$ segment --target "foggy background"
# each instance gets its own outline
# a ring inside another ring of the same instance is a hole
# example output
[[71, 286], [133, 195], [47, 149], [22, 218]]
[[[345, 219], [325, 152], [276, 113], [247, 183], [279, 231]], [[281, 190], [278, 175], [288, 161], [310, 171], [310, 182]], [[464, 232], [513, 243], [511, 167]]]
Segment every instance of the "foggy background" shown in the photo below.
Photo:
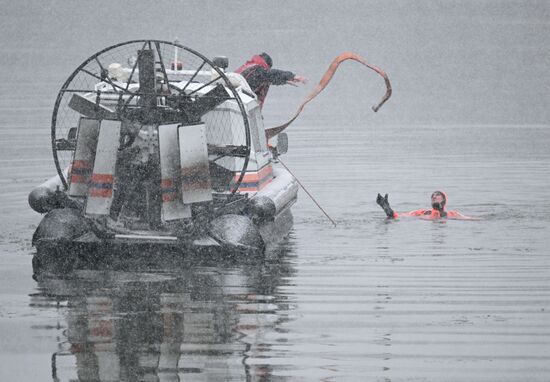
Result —
[[[465, 124], [520, 125], [548, 124], [550, 115], [549, 100], [550, 78], [547, 73], [550, 51], [547, 46], [550, 35], [550, 4], [546, 1], [351, 1], [197, 1], [34, 1], [15, 2], [2, 0], [1, 47], [2, 108], [20, 107], [44, 110], [33, 123], [48, 126], [50, 110], [58, 90], [65, 79], [85, 58], [105, 47], [122, 41], [146, 38], [172, 41], [178, 36], [180, 43], [209, 56], [224, 55], [229, 57], [231, 70], [237, 68], [253, 54], [266, 51], [274, 58], [274, 67], [290, 70], [309, 78], [309, 84], [301, 89], [272, 87], [264, 112], [267, 125], [280, 123], [293, 112], [301, 100], [316, 84], [334, 57], [345, 51], [353, 51], [387, 72], [394, 88], [393, 98], [374, 116], [370, 108], [384, 93], [383, 81], [373, 72], [353, 62], [344, 63], [325, 92], [306, 108], [300, 121], [306, 123], [312, 119], [329, 123], [377, 125], [382, 124], [406, 124], [461, 125]], [[29, 105], [25, 100], [25, 92], [41, 93], [40, 102]], [[14, 124], [25, 124], [27, 112], [11, 116]], [[32, 87], [24, 83], [31, 76], [37, 80]]]

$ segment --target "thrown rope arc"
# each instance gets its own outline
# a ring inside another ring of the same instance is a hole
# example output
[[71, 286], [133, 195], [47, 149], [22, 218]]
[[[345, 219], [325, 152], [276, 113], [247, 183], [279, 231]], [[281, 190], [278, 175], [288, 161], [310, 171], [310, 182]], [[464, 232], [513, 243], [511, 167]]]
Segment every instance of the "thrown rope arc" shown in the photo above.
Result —
[[266, 137], [269, 139], [275, 136], [287, 128], [300, 115], [306, 104], [315, 98], [328, 84], [331, 80], [340, 64], [347, 60], [353, 60], [371, 69], [384, 78], [386, 88], [386, 92], [379, 103], [371, 108], [376, 113], [384, 103], [391, 97], [392, 91], [391, 85], [387, 74], [381, 69], [369, 63], [362, 57], [352, 52], [346, 52], [341, 54], [334, 59], [316, 87], [305, 99], [299, 107], [297, 111], [289, 121], [281, 125], [272, 128], [266, 129]]

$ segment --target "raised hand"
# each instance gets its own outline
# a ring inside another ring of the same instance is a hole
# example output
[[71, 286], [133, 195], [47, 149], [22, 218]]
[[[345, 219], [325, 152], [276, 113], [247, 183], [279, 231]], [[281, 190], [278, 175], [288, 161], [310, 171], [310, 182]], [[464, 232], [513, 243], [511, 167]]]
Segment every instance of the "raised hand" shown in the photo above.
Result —
[[383, 209], [389, 219], [394, 217], [394, 212], [391, 208], [389, 204], [388, 198], [388, 194], [386, 194], [383, 198], [380, 193], [378, 193], [376, 201], [379, 206]]
[[288, 83], [296, 86], [297, 82], [298, 83], [306, 84], [308, 80], [307, 79], [306, 77], [302, 76], [295, 76], [293, 79], [287, 82]]

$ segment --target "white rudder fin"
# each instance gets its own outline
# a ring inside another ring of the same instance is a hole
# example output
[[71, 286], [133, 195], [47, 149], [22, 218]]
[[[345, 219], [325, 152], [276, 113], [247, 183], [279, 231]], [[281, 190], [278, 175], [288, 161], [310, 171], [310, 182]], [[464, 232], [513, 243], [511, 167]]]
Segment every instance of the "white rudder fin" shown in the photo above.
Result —
[[185, 126], [179, 126], [179, 138], [181, 169], [182, 197], [183, 202], [187, 204], [209, 201], [212, 201], [212, 188], [209, 167], [207, 146], [204, 123], [195, 125]]
[[115, 170], [120, 137], [121, 125], [120, 121], [103, 120], [100, 129], [94, 165], [89, 187], [86, 208], [86, 214], [91, 215], [108, 215], [113, 201]]
[[171, 124], [169, 125], [161, 125], [158, 129], [160, 158], [161, 176], [161, 192], [162, 200], [161, 217], [164, 222], [191, 217], [191, 207], [184, 204], [181, 195], [180, 163], [178, 137], [178, 124]]
[[79, 122], [78, 135], [74, 155], [69, 174], [69, 196], [84, 197], [88, 194], [88, 190], [94, 164], [96, 148], [98, 141], [100, 126], [100, 121], [95, 119], [81, 117]]

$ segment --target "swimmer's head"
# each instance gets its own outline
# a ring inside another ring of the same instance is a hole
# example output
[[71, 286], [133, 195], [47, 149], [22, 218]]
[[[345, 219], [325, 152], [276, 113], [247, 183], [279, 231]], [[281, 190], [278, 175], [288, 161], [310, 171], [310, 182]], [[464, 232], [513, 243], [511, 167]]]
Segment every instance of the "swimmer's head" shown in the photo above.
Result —
[[431, 204], [432, 208], [439, 211], [443, 211], [445, 207], [447, 200], [447, 198], [445, 193], [441, 191], [436, 191], [432, 193], [431, 198]]

